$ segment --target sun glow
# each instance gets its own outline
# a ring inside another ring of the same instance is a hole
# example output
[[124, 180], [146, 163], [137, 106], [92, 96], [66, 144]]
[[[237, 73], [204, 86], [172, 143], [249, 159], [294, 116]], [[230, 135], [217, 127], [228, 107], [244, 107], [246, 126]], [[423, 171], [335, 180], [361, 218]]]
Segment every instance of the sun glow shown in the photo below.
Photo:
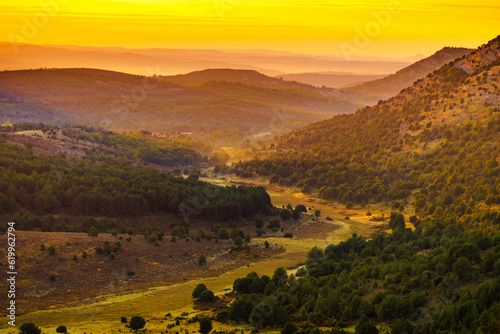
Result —
[[491, 1], [479, 0], [475, 1], [443, 0], [438, 3], [428, 0], [411, 1], [383, 0], [368, 1], [238, 0], [213, 1], [191, 0], [177, 1], [143, 0], [22, 0], [0, 6], [0, 17], [2, 21], [0, 40], [40, 44], [58, 44], [139, 47], [245, 49], [262, 48], [314, 53], [341, 54], [341, 43], [351, 43], [357, 38], [356, 34], [387, 11], [393, 5], [399, 9], [392, 13], [369, 37], [369, 45], [363, 48], [361, 55], [406, 56], [418, 53], [430, 53], [445, 45], [474, 47], [496, 36], [500, 27], [500, 5], [492, 5]]

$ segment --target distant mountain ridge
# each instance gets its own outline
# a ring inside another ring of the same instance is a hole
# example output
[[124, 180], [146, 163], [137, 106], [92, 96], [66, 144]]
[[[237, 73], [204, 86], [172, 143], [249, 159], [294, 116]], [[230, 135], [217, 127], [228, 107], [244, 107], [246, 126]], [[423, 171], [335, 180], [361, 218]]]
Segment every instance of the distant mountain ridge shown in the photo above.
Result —
[[18, 44], [15, 51], [10, 43], [0, 42], [0, 70], [15, 70], [41, 68], [73, 68], [80, 67], [104, 69], [128, 73], [146, 75], [172, 75], [213, 68], [250, 69], [272, 76], [285, 73], [313, 72], [322, 71], [349, 71], [359, 73], [392, 73], [412, 63], [410, 58], [395, 59], [371, 57], [366, 57], [348, 61], [341, 56], [315, 55], [267, 50], [237, 50], [171, 49], [160, 48], [138, 49], [130, 49], [119, 47], [93, 47], [79, 46]]
[[428, 74], [438, 69], [445, 64], [458, 58], [462, 57], [471, 53], [474, 49], [463, 48], [445, 47], [429, 57], [418, 61], [411, 65], [400, 70], [393, 74], [383, 78], [363, 83], [359, 85], [347, 88], [346, 89], [350, 91], [375, 96], [382, 99], [386, 99], [395, 95], [403, 89], [412, 85], [415, 81], [424, 77]]

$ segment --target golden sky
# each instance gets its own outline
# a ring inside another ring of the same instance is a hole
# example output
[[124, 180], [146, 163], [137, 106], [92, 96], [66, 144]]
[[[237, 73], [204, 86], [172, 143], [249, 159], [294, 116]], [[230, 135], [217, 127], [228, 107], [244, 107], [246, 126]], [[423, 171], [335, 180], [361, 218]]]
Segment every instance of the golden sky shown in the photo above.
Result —
[[355, 56], [412, 56], [416, 54], [429, 55], [444, 46], [477, 47], [500, 34], [500, 4], [494, 5], [495, 1], [487, 0], [466, 1], [462, 0], [426, 0], [404, 1], [391, 0], [355, 1], [281, 0], [177, 0], [23, 0], [9, 1], [3, 0], [4, 4], [0, 4], [0, 40], [40, 44], [60, 44], [106, 46], [220, 49], [269, 49], [321, 54], [339, 54], [350, 52]]

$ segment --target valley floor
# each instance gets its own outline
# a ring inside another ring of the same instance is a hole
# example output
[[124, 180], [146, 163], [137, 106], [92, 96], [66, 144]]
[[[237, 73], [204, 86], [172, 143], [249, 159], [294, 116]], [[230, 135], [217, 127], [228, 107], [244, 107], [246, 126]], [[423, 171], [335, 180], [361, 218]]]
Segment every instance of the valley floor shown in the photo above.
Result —
[[[115, 289], [120, 291], [113, 294], [113, 287], [107, 287], [99, 291], [89, 291], [89, 296], [101, 295], [74, 304], [69, 297], [67, 306], [58, 302], [58, 307], [50, 307], [39, 300], [39, 310], [19, 315], [16, 320], [18, 324], [33, 322], [42, 328], [44, 332], [54, 332], [59, 325], [66, 325], [71, 334], [108, 333], [129, 332], [120, 321], [121, 316], [129, 318], [135, 315], [141, 315], [148, 321], [145, 328], [155, 333], [167, 330], [167, 324], [174, 322], [174, 318], [185, 312], [189, 312], [189, 317], [207, 312], [194, 309], [191, 293], [196, 285], [202, 282], [219, 296], [231, 291], [234, 279], [245, 276], [251, 271], [271, 276], [277, 267], [295, 268], [305, 260], [307, 252], [314, 246], [324, 247], [332, 243], [337, 243], [348, 238], [354, 233], [368, 237], [381, 229], [383, 224], [369, 221], [365, 214], [367, 207], [363, 212], [352, 210], [348, 211], [333, 204], [284, 189], [268, 188], [272, 201], [275, 206], [304, 204], [312, 210], [321, 210], [321, 217], [317, 219], [306, 218], [293, 229], [293, 239], [274, 236], [252, 239], [251, 245], [263, 250], [266, 239], [275, 251], [256, 258], [241, 258], [231, 264], [209, 259], [208, 268], [182, 272], [182, 265], [178, 267], [179, 273], [162, 280], [157, 278], [139, 285], [134, 289]], [[198, 323], [176, 326], [173, 331], [198, 331]], [[226, 329], [246, 328], [248, 325], [224, 325], [214, 321], [214, 329], [221, 330]], [[16, 329], [10, 329], [5, 319], [0, 319], [0, 333], [17, 333]], [[218, 184], [234, 184], [234, 180], [220, 178], [208, 180]], [[382, 212], [383, 208], [369, 208], [376, 213], [378, 209]], [[165, 317], [166, 313], [171, 313], [172, 317]], [[264, 181], [255, 181], [259, 185]], [[125, 281], [117, 284], [129, 284]], [[325, 220], [328, 216], [333, 220]]]

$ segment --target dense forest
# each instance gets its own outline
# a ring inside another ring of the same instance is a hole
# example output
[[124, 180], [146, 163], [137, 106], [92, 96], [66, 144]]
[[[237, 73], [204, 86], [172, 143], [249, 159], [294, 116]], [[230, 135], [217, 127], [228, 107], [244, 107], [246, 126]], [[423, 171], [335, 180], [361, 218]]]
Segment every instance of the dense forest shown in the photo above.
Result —
[[[172, 172], [139, 165], [134, 167], [127, 158], [101, 154], [70, 158], [60, 154], [55, 156], [33, 155], [33, 149], [29, 144], [24, 147], [7, 143], [4, 137], [0, 137], [0, 213], [20, 213], [14, 218], [19, 229], [40, 229], [44, 222], [34, 214], [41, 215], [60, 213], [82, 216], [133, 217], [161, 213], [174, 214], [184, 218], [189, 217], [193, 218], [202, 216], [207, 219], [222, 221], [236, 220], [259, 213], [263, 214], [272, 212], [270, 198], [262, 187], [246, 187], [240, 186], [218, 187], [199, 181], [197, 174], [188, 177], [174, 176]], [[165, 159], [165, 154], [171, 154], [175, 158], [176, 151], [150, 148], [151, 152], [139, 147], [139, 159], [162, 164], [157, 159]], [[122, 140], [128, 140], [123, 135], [110, 135], [102, 137], [120, 146]], [[82, 226], [80, 230], [85, 231], [91, 226]], [[185, 159], [186, 155], [180, 154], [181, 159]]]
[[500, 169], [498, 159], [500, 152], [500, 118], [498, 106], [500, 68], [498, 60], [481, 63], [491, 52], [499, 49], [499, 37], [471, 54], [446, 65], [403, 91], [397, 96], [372, 107], [363, 108], [354, 114], [337, 116], [295, 131], [283, 137], [263, 153], [268, 155], [264, 158], [237, 163], [230, 167], [220, 167], [245, 178], [257, 175], [270, 177], [271, 183], [297, 188], [304, 193], [316, 192], [323, 199], [362, 205], [379, 202], [389, 202], [397, 209], [411, 208], [421, 215], [429, 214], [435, 217], [451, 214], [462, 216], [476, 215], [500, 204]]
[[305, 265], [292, 274], [288, 274], [283, 268], [277, 268], [272, 277], [264, 275], [260, 277], [254, 272], [234, 282], [233, 288], [237, 295], [234, 301], [221, 310], [219, 305], [215, 319], [222, 322], [233, 321], [248, 323], [257, 328], [276, 327], [282, 328], [282, 334], [305, 333], [321, 334], [325, 327], [330, 328], [324, 333], [378, 333], [378, 328], [393, 334], [448, 333], [498, 333], [500, 318], [500, 230], [491, 224], [491, 219], [499, 219], [500, 212], [495, 212], [486, 217], [481, 224], [472, 228], [446, 220], [426, 219], [414, 230], [405, 227], [404, 217], [396, 212], [392, 214], [388, 225], [394, 232], [388, 235], [378, 234], [368, 241], [356, 235], [345, 241], [322, 249], [315, 247], [310, 250]]

